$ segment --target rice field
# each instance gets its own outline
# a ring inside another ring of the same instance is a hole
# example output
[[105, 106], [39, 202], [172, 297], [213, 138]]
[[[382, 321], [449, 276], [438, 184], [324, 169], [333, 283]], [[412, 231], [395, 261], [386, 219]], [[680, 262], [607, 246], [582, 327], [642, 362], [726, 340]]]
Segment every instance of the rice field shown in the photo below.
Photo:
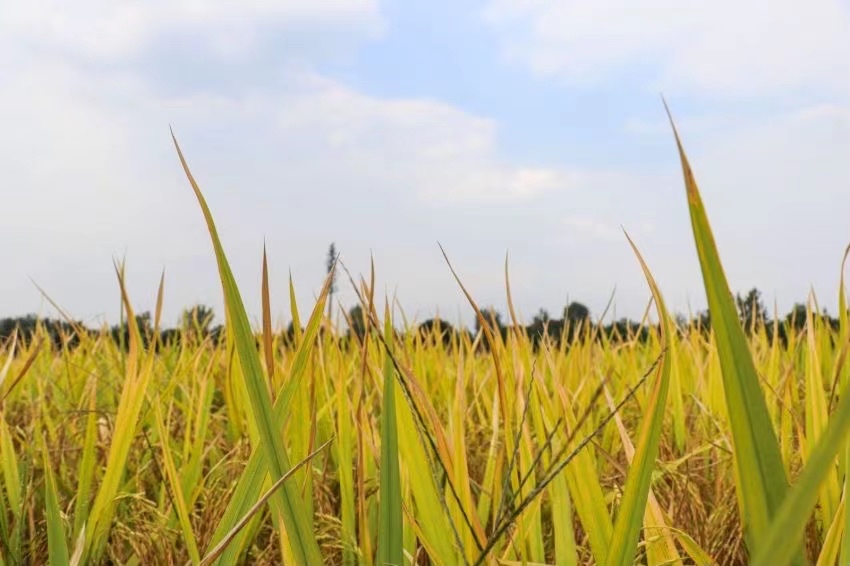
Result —
[[[632, 244], [651, 292], [656, 323], [613, 337], [590, 323], [570, 330], [569, 340], [535, 342], [518, 326], [499, 334], [458, 279], [458, 285], [479, 317], [479, 333], [443, 336], [438, 325], [425, 335], [407, 327], [401, 312], [374, 293], [373, 278], [355, 282], [363, 312], [363, 339], [343, 340], [325, 315], [330, 277], [311, 312], [298, 312], [293, 295], [273, 299], [291, 304], [293, 338], [271, 327], [269, 282], [264, 268], [262, 329], [251, 328], [211, 214], [178, 146], [177, 151], [206, 220], [220, 272], [227, 313], [222, 340], [188, 332], [167, 343], [141, 333], [120, 266], [116, 267], [128, 328], [126, 341], [71, 325], [63, 345], [52, 344], [44, 327], [32, 341], [14, 336], [0, 345], [0, 564], [273, 564], [412, 565], [850, 564], [850, 508], [846, 506], [850, 419], [848, 351], [850, 332], [841, 258], [835, 258], [840, 313], [837, 327], [824, 323], [813, 304], [801, 329], [764, 327], [742, 328], [691, 168], [679, 144], [686, 196], [711, 316], [711, 331], [675, 323], [637, 246]], [[152, 327], [160, 328], [162, 285]], [[508, 270], [504, 286], [511, 305]]]

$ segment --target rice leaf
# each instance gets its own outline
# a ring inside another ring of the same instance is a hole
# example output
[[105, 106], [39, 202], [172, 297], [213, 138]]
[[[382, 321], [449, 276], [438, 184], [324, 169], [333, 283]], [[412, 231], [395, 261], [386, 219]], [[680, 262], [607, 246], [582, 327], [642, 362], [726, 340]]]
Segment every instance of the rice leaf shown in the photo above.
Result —
[[[818, 441], [829, 420], [827, 399], [816, 337], [818, 334], [812, 309], [808, 307], [806, 319], [805, 386], [805, 438], [801, 440], [804, 466], [811, 449]], [[834, 515], [840, 499], [840, 487], [836, 468], [832, 469], [820, 491], [820, 510], [824, 524], [830, 521]]]
[[384, 380], [383, 403], [381, 415], [381, 450], [379, 496], [379, 523], [377, 557], [376, 565], [381, 566], [403, 566], [403, 531], [398, 443], [395, 404], [395, 369], [390, 354], [391, 346], [394, 342], [394, 334], [389, 304], [385, 309], [385, 327], [384, 332], [388, 350], [384, 354]]
[[[771, 524], [788, 490], [788, 482], [775, 431], [772, 425], [751, 354], [723, 268], [696, 181], [671, 115], [667, 108], [682, 167], [693, 233], [703, 277], [712, 326], [717, 344], [727, 410], [732, 434], [738, 496], [747, 544], [752, 553], [764, 549], [764, 541]], [[796, 563], [805, 563], [799, 552], [792, 561]]]
[[[650, 564], [675, 564], [682, 565], [682, 561], [676, 549], [675, 542], [671, 533], [660, 504], [651, 487], [648, 496], [648, 503], [644, 515], [643, 521], [646, 555]], [[620, 415], [615, 413], [614, 420], [620, 434], [627, 460], [631, 464], [634, 460], [635, 449], [632, 443], [625, 425]], [[615, 402], [606, 385], [605, 392], [608, 405], [614, 412]]]
[[8, 501], [8, 506], [19, 520], [23, 502], [22, 485], [20, 476], [19, 459], [11, 436], [11, 432], [4, 417], [0, 419], [0, 460]]
[[199, 562], [203, 566], [207, 566], [218, 559], [241, 531], [264, 505], [268, 502], [272, 495], [298, 471], [329, 445], [332, 441], [331, 438], [315, 450], [285, 473], [283, 476], [273, 483], [269, 489], [255, 504], [250, 507], [246, 513], [222, 539], [219, 544], [212, 548], [206, 556]]
[[74, 510], [74, 528], [73, 532], [75, 537], [79, 536], [83, 531], [89, 513], [90, 503], [90, 494], [96, 468], [97, 436], [97, 377], [92, 375], [88, 385], [89, 389], [85, 433], [83, 451], [78, 470], [77, 491]]
[[296, 345], [300, 344], [302, 331], [299, 313], [297, 305], [295, 290], [293, 280], [290, 272], [289, 281], [289, 289], [290, 309], [292, 320], [293, 334], [294, 342]]
[[702, 548], [698, 544], [690, 535], [678, 529], [673, 529], [674, 536], [685, 552], [691, 559], [695, 566], [714, 566], [718, 563]]
[[[232, 325], [233, 337], [248, 393], [251, 409], [251, 419], [259, 432], [260, 444], [268, 472], [274, 481], [282, 477], [291, 467], [279, 428], [282, 423], [275, 418], [269, 391], [264, 380], [262, 368], [253, 333], [239, 291], [223, 249], [210, 211], [172, 132], [172, 137], [182, 166], [202, 209], [215, 252], [225, 297], [226, 312]], [[307, 566], [321, 563], [322, 559], [317, 541], [310, 525], [311, 521], [306, 512], [306, 506], [295, 487], [287, 483], [272, 498], [273, 508], [282, 516], [289, 544], [297, 563]]]
[[51, 566], [64, 566], [69, 564], [69, 554], [63, 521], [60, 510], [52, 467], [48, 454], [48, 450], [43, 438], [41, 439], [44, 471], [45, 493], [45, 512], [47, 525], [48, 545], [48, 553]]
[[85, 547], [85, 526], [84, 524], [77, 538], [75, 543], [73, 552], [70, 558], [70, 566], [80, 566], [82, 558]]
[[123, 265], [116, 265], [116, 269], [129, 336], [128, 351], [124, 365], [125, 377], [114, 425], [105, 471], [86, 523], [91, 526], [86, 531], [86, 546], [83, 557], [83, 563], [100, 563], [113, 521], [118, 495], [124, 475], [131, 446], [138, 424], [139, 417], [151, 376], [154, 357], [149, 356], [145, 365], [140, 364], [143, 345], [135, 313], [130, 303], [125, 283]]
[[[587, 535], [591, 553], [597, 563], [603, 564], [613, 535], [613, 522], [605, 500], [604, 492], [597, 475], [597, 462], [591, 448], [578, 452], [563, 472], [580, 521]], [[569, 434], [576, 435], [579, 431], [579, 420], [574, 411], [573, 404], [569, 398], [564, 387], [559, 386], [557, 390]]]
[[[664, 419], [672, 361], [669, 352], [665, 352], [663, 362], [657, 372], [644, 412], [644, 416], [623, 493], [622, 501], [617, 516], [605, 564], [627, 566], [633, 564], [644, 516], [646, 512], [652, 477]], [[630, 238], [626, 236], [639, 262], [652, 292], [661, 323], [662, 335], [666, 342], [672, 331], [670, 321], [660, 292], [649, 270], [637, 248]], [[678, 556], [665, 547], [652, 546], [656, 555], [668, 555], [676, 563]]]
[[186, 547], [193, 565], [198, 565], [201, 559], [191, 522], [189, 510], [180, 480], [180, 476], [174, 463], [170, 446], [168, 431], [165, 425], [159, 403], [154, 403], [155, 422], [160, 439], [162, 456], [167, 480], [171, 490], [171, 494], [180, 525]]
[[271, 309], [267, 255], [265, 245], [263, 250], [262, 271], [262, 303], [263, 349], [266, 365], [268, 381], [271, 390], [271, 384], [275, 384], [275, 370]]

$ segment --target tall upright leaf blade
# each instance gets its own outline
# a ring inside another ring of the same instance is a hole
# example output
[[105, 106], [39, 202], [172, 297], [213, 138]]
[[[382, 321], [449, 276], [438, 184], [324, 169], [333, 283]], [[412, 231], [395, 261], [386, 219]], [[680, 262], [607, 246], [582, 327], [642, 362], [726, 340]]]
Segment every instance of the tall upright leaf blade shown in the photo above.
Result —
[[[279, 430], [279, 424], [274, 417], [270, 395], [263, 378], [263, 372], [251, 327], [236, 283], [218, 236], [211, 213], [201, 192], [192, 175], [176, 139], [172, 134], [173, 140], [181, 163], [203, 212], [215, 252], [224, 291], [226, 311], [232, 325], [233, 336], [249, 397], [252, 417], [260, 435], [260, 443], [268, 471], [275, 481], [282, 477], [291, 467]], [[272, 498], [273, 505], [282, 516], [290, 546], [296, 561], [307, 566], [322, 563], [319, 547], [311, 528], [305, 505], [296, 487], [287, 482]]]
[[90, 493], [94, 477], [96, 462], [97, 436], [97, 413], [96, 409], [97, 395], [97, 376], [91, 376], [88, 397], [85, 439], [77, 476], [77, 492], [74, 510], [74, 522], [73, 533], [76, 538], [83, 531], [90, 505]]
[[272, 328], [268, 265], [267, 258], [267, 254], [264, 246], [262, 266], [262, 285], [261, 289], [262, 301], [263, 348], [267, 368], [268, 382], [271, 387], [275, 382], [274, 345]]
[[[805, 356], [805, 439], [801, 439], [801, 449], [804, 465], [808, 460], [808, 456], [812, 448], [816, 444], [826, 427], [829, 420], [827, 395], [824, 389], [824, 381], [816, 337], [818, 333], [823, 333], [823, 329], [816, 324], [812, 308], [807, 308], [805, 338], [807, 346]], [[820, 505], [821, 520], [825, 523], [831, 520], [839, 503], [841, 491], [838, 478], [837, 469], [832, 469], [821, 490]]]
[[353, 566], [357, 565], [356, 544], [356, 508], [354, 482], [354, 445], [353, 424], [351, 400], [347, 393], [347, 374], [341, 371], [335, 377], [337, 385], [337, 392], [335, 402], [337, 410], [336, 426], [336, 457], [338, 473], [340, 505], [340, 519], [341, 523], [340, 542], [343, 548], [342, 566]]
[[[847, 345], [850, 334], [850, 315], [847, 302], [845, 282], [845, 269], [847, 260], [850, 255], [850, 244], [845, 250], [841, 265], [841, 271], [839, 281], [839, 344]], [[850, 505], [845, 504], [843, 512], [843, 520], [844, 524], [842, 537], [840, 559], [842, 564], [847, 564], [850, 559]], [[850, 376], [850, 369], [845, 368], [839, 381], [842, 389], [846, 389], [848, 385], [848, 376]], [[850, 469], [850, 443], [845, 447], [844, 460], [845, 471]], [[850, 477], [845, 476], [844, 483], [844, 493], [845, 503], [850, 491]]]
[[140, 363], [144, 347], [134, 311], [130, 303], [125, 283], [123, 266], [115, 265], [122, 297], [123, 307], [127, 317], [127, 326], [129, 338], [128, 351], [124, 365], [125, 377], [114, 425], [113, 439], [110, 445], [106, 465], [95, 500], [92, 504], [87, 523], [84, 562], [100, 563], [112, 525], [117, 503], [117, 498], [126, 469], [132, 443], [149, 382], [153, 373], [153, 355], [148, 356], [145, 364]]
[[848, 306], [845, 282], [845, 270], [847, 261], [850, 256], [850, 244], [845, 250], [841, 265], [841, 271], [839, 281], [839, 295], [838, 299], [839, 319], [839, 327], [840, 343], [844, 343], [850, 335], [850, 310], [848, 310]]
[[[424, 443], [419, 438], [412, 409], [409, 403], [397, 402], [397, 420], [399, 435], [399, 448], [402, 460], [410, 478], [410, 486], [417, 515], [410, 522], [414, 529], [418, 529], [418, 537], [436, 564], [462, 564], [463, 560], [460, 549], [455, 547], [454, 538], [451, 533], [452, 528], [449, 517], [444, 513], [440, 503], [439, 486], [435, 483]], [[418, 525], [415, 521], [418, 516]]]
[[[605, 563], [611, 565], [629, 566], [633, 563], [650, 493], [651, 481], [659, 446], [664, 417], [672, 364], [672, 357], [669, 352], [665, 352], [663, 364], [657, 372], [648, 400], [639, 434], [637, 446], [634, 453], [624, 489], [622, 502], [615, 523], [610, 546]], [[672, 330], [668, 314], [659, 290], [647, 266], [635, 245], [626, 235], [640, 263], [655, 300], [664, 339], [668, 341]]]
[[[772, 520], [788, 490], [788, 483], [776, 434], [772, 426], [753, 360], [721, 262], [697, 184], [671, 115], [667, 109], [681, 162], [695, 243], [701, 267], [712, 325], [716, 339], [727, 407], [733, 440], [734, 463], [739, 481], [737, 485], [746, 539], [751, 552], [761, 548]], [[801, 554], [796, 561], [803, 563]]]
[[22, 493], [22, 484], [20, 476], [19, 459], [14, 444], [12, 440], [11, 431], [6, 422], [5, 418], [0, 418], [0, 467], [2, 467], [2, 473], [7, 494], [8, 504], [16, 519], [20, 519], [20, 514], [23, 507], [24, 497]]
[[69, 564], [69, 552], [58, 500], [54, 476], [48, 454], [47, 446], [41, 438], [43, 456], [45, 491], [45, 512], [47, 525], [48, 543], [48, 552], [51, 565], [60, 566]]
[[290, 272], [289, 283], [289, 289], [290, 307], [292, 322], [294, 344], [300, 344], [302, 330], [295, 292], [294, 284]]
[[554, 547], [555, 566], [575, 566], [579, 563], [572, 516], [572, 508], [566, 478], [562, 475], [553, 480], [551, 497], [552, 503], [552, 513], [553, 533], [555, 538]]
[[[398, 440], [395, 405], [395, 367], [388, 351], [384, 353], [384, 372], [383, 405], [381, 413], [381, 447], [379, 501], [379, 525], [377, 558], [376, 565], [381, 566], [391, 565], [401, 566], [403, 559], [403, 532], [401, 490], [399, 463]], [[386, 349], [390, 348], [394, 341], [394, 335], [389, 304], [385, 310], [385, 332]]]

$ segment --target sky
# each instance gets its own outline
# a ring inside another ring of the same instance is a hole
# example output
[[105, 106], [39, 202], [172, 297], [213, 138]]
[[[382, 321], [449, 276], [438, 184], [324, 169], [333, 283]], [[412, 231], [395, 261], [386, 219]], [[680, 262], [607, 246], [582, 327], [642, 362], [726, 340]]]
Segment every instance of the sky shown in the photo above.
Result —
[[[114, 262], [125, 261], [129, 295], [136, 311], [153, 310], [160, 276], [165, 276], [163, 321], [174, 325], [183, 307], [202, 302], [223, 313], [221, 288], [208, 233], [169, 136], [172, 128], [208, 201], [251, 317], [259, 317], [262, 247], [268, 251], [273, 314], [279, 326], [289, 322], [288, 284], [291, 276], [302, 316], [311, 309], [324, 277], [327, 250], [332, 241], [355, 279], [376, 267], [376, 296], [396, 301], [411, 322], [435, 316], [468, 325], [472, 313], [441, 254], [441, 245], [476, 302], [506, 312], [505, 263], [508, 259], [513, 302], [527, 323], [541, 307], [558, 317], [567, 301], [581, 301], [598, 317], [614, 292], [614, 317], [641, 318], [650, 292], [623, 231], [633, 237], [673, 311], [688, 314], [706, 308], [676, 148], [660, 95], [669, 103], [694, 170], [733, 293], [759, 287], [767, 304], [784, 312], [814, 292], [820, 305], [835, 313], [842, 256], [850, 235], [850, 0], [794, 0], [479, 0], [170, 1], [36, 0], [0, 5], [0, 316], [56, 314], [38, 287], [75, 318], [94, 324], [117, 322], [121, 303]], [[357, 299], [343, 275], [334, 301], [347, 310]]]

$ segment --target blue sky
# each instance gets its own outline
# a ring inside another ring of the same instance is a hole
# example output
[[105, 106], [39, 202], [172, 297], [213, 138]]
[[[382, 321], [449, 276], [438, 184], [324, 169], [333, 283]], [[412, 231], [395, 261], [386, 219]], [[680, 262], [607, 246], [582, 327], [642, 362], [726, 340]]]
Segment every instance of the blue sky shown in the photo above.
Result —
[[[440, 315], [469, 323], [471, 313], [440, 254], [439, 241], [478, 302], [505, 311], [504, 262], [508, 251], [514, 300], [527, 320], [542, 307], [557, 315], [568, 299], [582, 301], [598, 316], [616, 286], [616, 316], [640, 317], [650, 294], [620, 227], [626, 229], [643, 252], [673, 311], [701, 310], [705, 304], [675, 149], [658, 94], [670, 103], [697, 175], [733, 292], [756, 286], [784, 312], [814, 289], [820, 304], [834, 311], [842, 252], [850, 239], [850, 4], [846, 0], [674, 2], [665, 0], [515, 1], [330, 0], [322, 2], [112, 2], [83, 0], [72, 7], [56, 0], [0, 5], [0, 196], [2, 200], [0, 314], [52, 313], [33, 281], [73, 315], [91, 322], [117, 320], [119, 299], [112, 259], [126, 258], [130, 295], [137, 310], [152, 309], [160, 273], [166, 271], [165, 322], [174, 323], [182, 307], [201, 301], [223, 312], [215, 265], [201, 215], [180, 169], [167, 129], [172, 125], [211, 206], [251, 314], [258, 313], [262, 243], [268, 246], [275, 313], [280, 324], [288, 323], [287, 284], [291, 272], [302, 311], [308, 309], [321, 283], [327, 246], [334, 241], [353, 274], [368, 273], [370, 254], [375, 260], [379, 292], [396, 297], [411, 319]], [[348, 309], [355, 298], [343, 279], [338, 299]]]

